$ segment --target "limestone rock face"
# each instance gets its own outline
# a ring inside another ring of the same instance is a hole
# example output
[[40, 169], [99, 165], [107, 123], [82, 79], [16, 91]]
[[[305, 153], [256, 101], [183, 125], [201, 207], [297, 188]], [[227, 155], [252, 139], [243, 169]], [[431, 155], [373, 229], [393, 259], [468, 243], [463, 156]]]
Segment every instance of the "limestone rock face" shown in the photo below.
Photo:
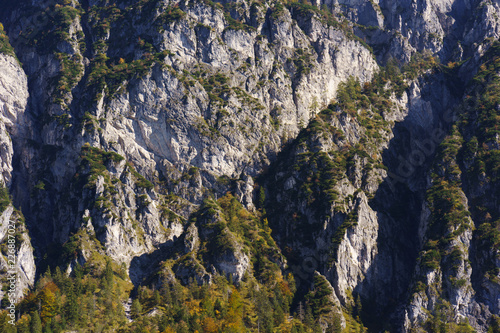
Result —
[[[231, 178], [238, 177], [243, 172], [254, 177], [287, 140], [296, 136], [300, 128], [306, 125], [310, 118], [334, 98], [338, 84], [352, 75], [364, 82], [370, 80], [377, 67], [371, 53], [358, 42], [348, 38], [340, 31], [321, 23], [315, 16], [304, 22], [295, 22], [286, 9], [278, 19], [249, 30], [235, 30], [227, 26], [222, 12], [213, 9], [209, 11], [200, 3], [186, 8], [186, 18], [174, 23], [171, 29], [156, 37], [159, 49], [170, 52], [163, 66], [155, 66], [145, 77], [128, 82], [127, 90], [96, 110], [96, 118], [106, 117], [102, 133], [94, 143], [103, 147], [113, 142], [113, 149], [141, 166], [137, 168], [151, 174], [157, 167], [157, 161], [166, 160], [181, 173], [193, 166], [199, 168], [202, 174], [200, 186], [212, 187], [214, 177], [227, 176]], [[263, 13], [248, 13], [251, 20], [261, 20]], [[200, 78], [179, 75], [183, 72], [199, 72]], [[217, 85], [223, 85], [224, 91], [214, 101], [214, 93], [218, 93]], [[206, 81], [216, 87], [214, 91], [202, 84]], [[297, 65], [291, 60], [298, 57], [304, 63]], [[194, 23], [203, 21], [203, 27]]]
[[14, 145], [11, 136], [16, 136], [25, 135], [26, 128], [24, 119], [24, 115], [29, 95], [26, 75], [16, 59], [8, 55], [0, 54], [0, 144], [1, 148], [0, 153], [0, 170], [1, 176], [0, 181], [6, 186], [10, 186], [12, 180]]
[[[2, 249], [2, 256], [0, 256], [0, 276], [3, 281], [9, 281], [8, 288], [0, 292], [0, 296], [3, 298], [5, 294], [13, 292], [18, 303], [28, 289], [34, 286], [36, 269], [33, 249], [28, 232], [24, 224], [23, 218], [20, 212], [15, 210], [12, 205], [8, 205], [0, 215], [0, 241], [5, 245]], [[14, 244], [13, 248], [9, 248], [7, 244]], [[15, 241], [9, 243], [9, 239]], [[11, 283], [15, 286], [10, 288]], [[14, 277], [14, 281], [9, 279]]]
[[[74, 1], [56, 5], [38, 2], [13, 4], [14, 11], [0, 14], [20, 63], [10, 55], [0, 54], [0, 185], [10, 196], [1, 215], [0, 242], [5, 243], [8, 221], [16, 221], [19, 295], [35, 283], [35, 256], [41, 259], [52, 243], [76, 249], [71, 257], [58, 258], [70, 272], [75, 266], [105, 255], [124, 267], [135, 286], [150, 282], [159, 273], [172, 282], [210, 284], [221, 274], [237, 284], [256, 272], [256, 258], [280, 271], [279, 275], [292, 272], [300, 292], [307, 295], [315, 278], [328, 288], [327, 303], [331, 305], [319, 325], [326, 332], [337, 313], [362, 306], [368, 314], [391, 322], [391, 328], [407, 332], [422, 325], [445, 307], [456, 325], [466, 318], [477, 331], [486, 333], [491, 317], [500, 313], [499, 256], [494, 223], [500, 217], [496, 158], [500, 144], [497, 122], [500, 100], [495, 99], [497, 69], [494, 61], [498, 47], [500, 6], [495, 1], [443, 0], [315, 0], [311, 3], [268, 1], [150, 1], [110, 3], [102, 0]], [[63, 22], [52, 22], [48, 13], [62, 7], [68, 13]], [[264, 248], [265, 256], [255, 252], [254, 241]], [[0, 256], [0, 269], [7, 266], [5, 258]], [[235, 215], [244, 226], [234, 225]]]
[[[82, 23], [80, 14], [70, 21], [67, 39], [56, 44], [54, 54], [29, 44], [18, 43], [19, 52], [34, 89], [28, 115], [30, 131], [15, 138], [19, 146], [19, 179], [15, 186], [31, 188], [30, 193], [20, 190], [15, 193], [19, 206], [28, 207], [27, 221], [46, 220], [48, 225], [32, 225], [41, 236], [36, 241], [41, 249], [52, 242], [65, 243], [79, 230], [85, 230], [103, 245], [102, 253], [128, 266], [135, 258], [173, 242], [185, 232], [184, 222], [210, 191], [223, 194], [238, 177], [237, 194], [248, 209], [254, 209], [253, 196], [254, 178], [275, 158], [282, 146], [294, 138], [313, 116], [334, 99], [339, 83], [353, 76], [367, 83], [378, 69], [375, 59], [359, 40], [326, 22], [315, 12], [302, 17], [286, 8], [280, 11], [268, 5], [250, 7], [242, 1], [234, 19], [218, 6], [187, 2], [178, 5], [183, 15], [173, 21], [164, 20], [167, 3], [156, 12], [142, 12], [121, 23], [117, 21], [110, 30], [101, 35], [90, 21], [88, 28]], [[102, 51], [112, 57], [119, 55], [127, 58], [124, 65], [133, 67], [138, 62], [151, 57], [152, 50], [160, 54], [141, 75], [125, 75], [121, 81], [105, 81], [98, 86], [97, 61]], [[231, 273], [238, 280], [248, 268], [250, 259], [236, 250], [233, 254], [228, 253], [215, 268]], [[12, 22], [12, 32], [22, 33], [23, 25], [44, 24], [18, 13], [18, 20]], [[140, 43], [136, 48], [123, 48], [118, 42], [119, 38]], [[96, 172], [93, 158], [104, 158], [105, 170]], [[106, 151], [117, 152], [125, 161], [109, 161]], [[96, 45], [81, 46], [91, 41], [107, 44], [101, 51]], [[80, 260], [86, 261], [92, 253], [89, 249], [81, 252]], [[163, 180], [164, 190], [157, 187], [157, 180]], [[57, 205], [57, 210], [47, 209]]]
[[353, 290], [364, 280], [374, 262], [375, 257], [378, 253], [377, 238], [379, 228], [378, 221], [376, 214], [368, 205], [367, 197], [363, 194], [354, 198], [353, 205], [358, 214], [356, 226], [348, 230], [341, 241], [337, 250], [338, 258], [333, 268], [333, 274], [337, 280], [336, 286], [340, 294], [340, 298], [346, 303], [348, 302], [345, 292], [350, 289]]
[[351, 20], [369, 28], [361, 28], [359, 33], [384, 50], [379, 56], [386, 59], [392, 57], [409, 60], [413, 53], [428, 50], [439, 54], [445, 59], [454, 61], [469, 56], [482, 49], [477, 47], [484, 39], [489, 37], [498, 38], [498, 26], [496, 18], [499, 10], [498, 5], [489, 1], [479, 1], [479, 2], [455, 0], [395, 1], [391, 0], [371, 1], [366, 0], [344, 1], [334, 1], [328, 0], [319, 2], [335, 11], [341, 12]]
[[[11, 186], [14, 169], [14, 151], [16, 147], [16, 143], [13, 138], [27, 135], [27, 124], [25, 118], [25, 112], [29, 96], [27, 78], [18, 61], [10, 55], [0, 54], [0, 187], [2, 191], [6, 190]], [[10, 272], [15, 272], [15, 293], [17, 300], [24, 295], [25, 291], [34, 285], [36, 267], [34, 259], [34, 253], [22, 213], [15, 211], [6, 193], [2, 203], [6, 205], [0, 213], [0, 241], [3, 245], [0, 266], [2, 279], [13, 276]], [[14, 245], [14, 251], [10, 252], [9, 244]], [[4, 293], [9, 291], [2, 290], [0, 297], [3, 297]]]

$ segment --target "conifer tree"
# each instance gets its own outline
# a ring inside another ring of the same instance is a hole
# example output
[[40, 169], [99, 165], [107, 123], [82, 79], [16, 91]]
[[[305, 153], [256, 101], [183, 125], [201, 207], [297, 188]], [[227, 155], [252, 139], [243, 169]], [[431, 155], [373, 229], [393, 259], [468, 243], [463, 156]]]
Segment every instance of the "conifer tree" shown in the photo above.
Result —
[[220, 300], [218, 299], [217, 298], [214, 304], [214, 309], [216, 317], [219, 318], [222, 316], [223, 316], [223, 307]]
[[161, 305], [161, 298], [160, 294], [158, 290], [155, 290], [153, 296], [155, 306], [156, 305]]
[[170, 287], [168, 283], [166, 281], [162, 286], [160, 290], [163, 298], [163, 302], [167, 305], [171, 305], [172, 303], [172, 299]]
[[7, 311], [0, 311], [0, 333], [16, 333], [16, 327], [10, 324], [9, 325], [10, 318]]
[[52, 333], [51, 325], [50, 324], [50, 320], [45, 326], [44, 330], [42, 331], [45, 333]]
[[142, 306], [139, 300], [138, 299], [134, 299], [131, 306], [131, 314], [133, 318], [137, 318], [141, 315], [142, 311]]
[[55, 272], [53, 278], [54, 283], [56, 283], [60, 289], [62, 289], [63, 292], [65, 292], [64, 285], [64, 277], [61, 271], [59, 266], [57, 266], [55, 270]]
[[30, 320], [28, 316], [27, 315], [23, 315], [16, 323], [17, 333], [30, 333]]
[[209, 296], [208, 295], [204, 297], [201, 302], [200, 305], [204, 314], [209, 317], [214, 317], [214, 306]]
[[66, 295], [66, 306], [65, 306], [67, 317], [70, 323], [75, 323], [77, 320], [79, 316], [79, 310], [80, 308], [78, 304], [77, 298], [75, 294], [73, 286], [70, 286]]
[[32, 333], [42, 333], [42, 325], [40, 317], [38, 313], [36, 311], [31, 314], [31, 319], [30, 328]]
[[328, 333], [341, 333], [342, 331], [341, 321], [340, 316], [339, 314], [334, 314], [332, 321], [328, 327], [326, 331]]
[[106, 266], [103, 275], [105, 284], [104, 284], [106, 289], [110, 289], [112, 288], [113, 280], [113, 273], [111, 261], [109, 258], [106, 262]]

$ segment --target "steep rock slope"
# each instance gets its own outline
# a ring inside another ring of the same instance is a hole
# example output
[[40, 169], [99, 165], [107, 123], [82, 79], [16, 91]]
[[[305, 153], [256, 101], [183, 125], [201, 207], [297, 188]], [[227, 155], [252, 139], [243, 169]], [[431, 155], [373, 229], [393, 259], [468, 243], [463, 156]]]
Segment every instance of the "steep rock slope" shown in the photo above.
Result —
[[[75, 180], [81, 148], [85, 142], [97, 148], [117, 152], [157, 186], [147, 194], [153, 206], [161, 206], [162, 195], [172, 193], [199, 205], [207, 189], [224, 188], [219, 180], [239, 178], [242, 174], [254, 176], [272, 159], [284, 142], [291, 139], [318, 109], [334, 97], [338, 83], [354, 74], [364, 81], [370, 79], [377, 67], [372, 55], [353, 37], [330, 25], [336, 19], [309, 9], [296, 21], [291, 17], [298, 9], [264, 5], [230, 4], [226, 5], [181, 3], [174, 6], [157, 2], [149, 2], [120, 6], [93, 6], [86, 12], [78, 4], [50, 5], [38, 15], [38, 7], [26, 6], [13, 25], [13, 34], [23, 31], [17, 45], [33, 86], [42, 88], [33, 93], [30, 110], [35, 130], [21, 155], [28, 159], [18, 181], [29, 187], [33, 184], [44, 184], [30, 196], [17, 191], [18, 201], [29, 208], [35, 218], [53, 222], [39, 230], [45, 235], [42, 246], [63, 242], [80, 227], [80, 220], [89, 218], [98, 234], [105, 225], [115, 225], [116, 231], [109, 230], [99, 239], [106, 244], [116, 243], [128, 227], [116, 225], [113, 219], [96, 223], [107, 216], [92, 216], [94, 201], [104, 197], [121, 211], [127, 210], [130, 216], [143, 215], [131, 200], [119, 205], [123, 193], [106, 193], [106, 179], [98, 179], [94, 196], [62, 207], [61, 202], [68, 202], [77, 189], [69, 185]], [[164, 236], [154, 236], [155, 240], [128, 254], [110, 251], [114, 259], [129, 262], [133, 256], [167, 240]], [[162, 223], [158, 213], [152, 212], [150, 223], [145, 215], [139, 218], [140, 229], [159, 230]], [[42, 33], [52, 22], [54, 16], [57, 24], [46, 34]], [[188, 218], [189, 210], [175, 212]], [[121, 169], [111, 171], [119, 180]]]
[[437, 321], [451, 322], [467, 317], [470, 323], [477, 327], [487, 326], [492, 313], [498, 313], [499, 286], [498, 273], [498, 229], [496, 219], [498, 212], [497, 198], [498, 139], [495, 110], [498, 102], [498, 72], [499, 43], [495, 42], [482, 59], [479, 71], [469, 85], [463, 102], [457, 109], [457, 119], [452, 128], [451, 132], [440, 145], [431, 173], [431, 183], [426, 195], [425, 209], [429, 212], [424, 227], [426, 233], [424, 237], [425, 245], [418, 261], [415, 283], [415, 291], [411, 297], [411, 304], [408, 308], [408, 325], [414, 324], [419, 319], [430, 317], [423, 309], [435, 311], [429, 320], [430, 324]]
[[[2, 14], [15, 50], [2, 44], [1, 69], [2, 134], [2, 177], [13, 198], [14, 205], [22, 209], [37, 255], [39, 272], [47, 272], [23, 305], [24, 313], [33, 315], [34, 302], [60, 290], [68, 307], [78, 292], [99, 289], [97, 305], [120, 314], [111, 320], [100, 318], [110, 329], [129, 316], [139, 326], [140, 303], [174, 326], [158, 323], [159, 328], [200, 330], [201, 321], [183, 306], [173, 312], [160, 307], [165, 302], [203, 304], [203, 314], [216, 319], [221, 330], [233, 325], [257, 330], [264, 321], [267, 328], [333, 330], [366, 326], [373, 330], [438, 329], [470, 329], [465, 319], [480, 332], [494, 326], [498, 310], [498, 219], [496, 191], [497, 111], [496, 90], [497, 5], [489, 1], [383, 1], [299, 2], [124, 1], [114, 5], [104, 1], [63, 1], [8, 3], [9, 14]], [[33, 258], [26, 232], [19, 228], [24, 270], [23, 288], [33, 283]], [[123, 298], [129, 290], [134, 284], [134, 315], [123, 314], [110, 297]], [[217, 316], [203, 288], [194, 283], [213, 286], [209, 293], [223, 303], [227, 313]], [[68, 309], [67, 318], [94, 318], [95, 302], [84, 305], [85, 313]], [[6, 197], [2, 219], [22, 219]], [[258, 312], [257, 318], [240, 312], [241, 295], [247, 313]], [[76, 279], [70, 283], [62, 277], [61, 269]], [[51, 317], [52, 313], [42, 312], [44, 326]], [[28, 79], [14, 59], [17, 53]], [[297, 319], [283, 317], [293, 309]], [[380, 72], [375, 58], [386, 65]], [[48, 267], [60, 269], [53, 277]], [[178, 281], [195, 291], [186, 291]]]
[[[11, 138], [27, 135], [26, 123], [24, 119], [24, 114], [27, 103], [28, 95], [27, 79], [9, 44], [2, 27], [0, 27], [1, 46], [4, 53], [0, 53], [0, 223], [0, 242], [1, 246], [0, 267], [0, 278], [3, 285], [10, 286], [6, 277], [18, 276], [15, 285], [15, 295], [18, 299], [22, 297], [26, 289], [34, 285], [35, 273], [36, 268], [30, 238], [26, 229], [22, 213], [13, 207], [8, 189], [12, 182], [15, 144]], [[8, 289], [2, 289], [0, 295], [2, 299], [6, 296]]]
[[[438, 69], [427, 70], [436, 66], [435, 58], [430, 57], [414, 63], [401, 75], [393, 66], [378, 74], [372, 82], [362, 88], [357, 81], [351, 80], [340, 88], [336, 104], [332, 104], [303, 131], [295, 143], [286, 149], [270, 173], [264, 177], [269, 197], [268, 213], [279, 244], [290, 250], [286, 254], [293, 262], [291, 266], [296, 276], [306, 283], [315, 269], [330, 279], [342, 306], [354, 306], [355, 297], [359, 297], [372, 314], [389, 315], [406, 295], [413, 274], [414, 264], [420, 244], [417, 236], [422, 200], [418, 195], [427, 185], [418, 180], [423, 171], [412, 170], [404, 175], [397, 161], [411, 158], [409, 149], [417, 149], [424, 138], [429, 137], [442, 121], [439, 114], [431, 106], [437, 102], [429, 89], [419, 90], [425, 80], [408, 81], [416, 67], [427, 74], [428, 84], [440, 89], [443, 94], [450, 94]], [[374, 323], [382, 324], [374, 317], [365, 319]], [[419, 166], [426, 164], [429, 157], [424, 156]], [[402, 146], [410, 143], [414, 145], [401, 150]], [[405, 214], [404, 209], [411, 213]]]
[[350, 20], [360, 24], [355, 32], [360, 36], [367, 39], [381, 60], [395, 57], [401, 60], [408, 61], [415, 52], [420, 52], [425, 49], [438, 54], [445, 61], [459, 61], [473, 55], [481, 44], [487, 38], [498, 38], [498, 17], [499, 7], [495, 2], [485, 1], [454, 0], [448, 1], [435, 0], [425, 1], [394, 1], [390, 0], [372, 1], [348, 1], [319, 1], [318, 5], [324, 5], [335, 11], [344, 13]]
[[22, 68], [14, 56], [5, 54], [0, 54], [0, 67], [2, 83], [0, 87], [0, 143], [2, 147], [1, 152], [1, 175], [0, 182], [6, 186], [10, 186], [12, 179], [14, 147], [11, 136], [22, 136], [26, 135], [26, 130], [23, 118], [27, 103], [28, 95], [27, 79]]

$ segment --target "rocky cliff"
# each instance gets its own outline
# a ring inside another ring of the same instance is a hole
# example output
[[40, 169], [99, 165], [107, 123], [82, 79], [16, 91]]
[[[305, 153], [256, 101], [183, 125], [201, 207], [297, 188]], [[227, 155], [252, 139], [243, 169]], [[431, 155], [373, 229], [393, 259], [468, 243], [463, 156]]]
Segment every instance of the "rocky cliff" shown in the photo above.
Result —
[[[40, 283], [32, 292], [46, 296], [51, 276], [43, 273], [57, 268], [77, 278], [81, 271], [110, 280], [109, 270], [119, 276], [120, 296], [132, 287], [131, 296], [146, 307], [145, 293], [169, 286], [179, 300], [176, 283], [214, 286], [216, 296], [233, 305], [240, 292], [264, 309], [268, 306], [295, 315], [297, 321], [274, 318], [275, 328], [302, 324], [321, 331], [367, 327], [371, 331], [391, 331], [475, 329], [480, 332], [498, 328], [499, 300], [498, 197], [498, 42], [498, 5], [490, 1], [255, 1], [89, 1], [50, 0], [39, 2], [6, 2], [0, 32], [0, 159], [1, 163], [3, 244], [8, 221], [17, 221], [19, 268], [23, 271], [20, 290], [33, 288], [36, 266]], [[59, 274], [53, 280], [69, 302], [74, 291]], [[244, 320], [246, 327], [259, 329], [265, 310], [256, 321], [251, 316]], [[255, 285], [270, 297], [244, 292]], [[23, 312], [32, 315], [28, 296]], [[108, 281], [100, 290], [112, 290]], [[45, 326], [49, 317], [40, 311]]]
[[28, 98], [27, 78], [18, 61], [12, 53], [0, 54], [0, 143], [1, 149], [0, 156], [1, 164], [0, 169], [1, 173], [0, 182], [0, 238], [2, 245], [1, 249], [2, 255], [0, 261], [0, 266], [2, 282], [8, 277], [17, 276], [15, 287], [2, 289], [1, 295], [2, 299], [14, 290], [14, 294], [19, 300], [23, 295], [24, 291], [34, 285], [36, 267], [33, 255], [33, 250], [24, 219], [21, 212], [13, 207], [8, 190], [12, 185], [12, 176], [14, 164], [14, 150], [17, 148], [12, 138], [25, 136], [27, 131], [24, 114]]

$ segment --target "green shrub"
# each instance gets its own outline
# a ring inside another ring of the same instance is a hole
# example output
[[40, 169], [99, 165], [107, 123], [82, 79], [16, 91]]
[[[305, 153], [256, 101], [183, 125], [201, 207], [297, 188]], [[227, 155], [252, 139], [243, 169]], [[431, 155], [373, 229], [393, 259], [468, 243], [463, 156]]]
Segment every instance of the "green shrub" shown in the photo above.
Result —
[[3, 213], [8, 206], [11, 202], [9, 192], [6, 186], [2, 183], [1, 185], [0, 183], [0, 214]]
[[137, 172], [129, 162], [127, 162], [127, 166], [130, 171], [134, 177], [135, 177], [136, 181], [135, 183], [137, 187], [139, 187], [147, 189], [151, 189], [153, 188], [153, 184], [143, 176]]
[[4, 30], [4, 26], [0, 23], [0, 53], [2, 54], [6, 54], [14, 57], [17, 59], [15, 52], [13, 48], [10, 44], [9, 39]]
[[64, 5], [58, 4], [48, 7], [43, 11], [40, 12], [38, 21], [43, 22], [45, 26], [35, 26], [34, 29], [27, 30], [25, 36], [37, 49], [41, 54], [45, 54], [53, 52], [56, 50], [57, 44], [63, 41], [70, 41], [70, 36], [69, 31], [71, 25], [77, 16], [81, 14], [80, 9], [72, 7], [70, 3], [65, 3]]
[[157, 21], [162, 25], [169, 25], [174, 22], [178, 21], [182, 19], [186, 16], [186, 13], [179, 8], [178, 4], [173, 5], [175, 6], [170, 6], [168, 7], [158, 16]]
[[281, 2], [277, 2], [271, 10], [271, 16], [274, 20], [278, 20], [283, 15], [285, 8]]
[[245, 24], [238, 20], [232, 18], [230, 14], [231, 13], [225, 12], [224, 15], [228, 25], [225, 29], [240, 30], [246, 31], [249, 32], [255, 31], [257, 30], [253, 27], [249, 25]]
[[60, 61], [60, 66], [61, 66], [59, 74], [56, 80], [56, 86], [54, 91], [53, 98], [56, 103], [63, 104], [63, 98], [65, 94], [71, 92], [72, 88], [74, 88], [77, 83], [83, 72], [83, 66], [81, 63], [82, 57], [78, 54], [74, 54], [71, 58], [68, 54], [62, 53], [55, 53], [55, 58]]

